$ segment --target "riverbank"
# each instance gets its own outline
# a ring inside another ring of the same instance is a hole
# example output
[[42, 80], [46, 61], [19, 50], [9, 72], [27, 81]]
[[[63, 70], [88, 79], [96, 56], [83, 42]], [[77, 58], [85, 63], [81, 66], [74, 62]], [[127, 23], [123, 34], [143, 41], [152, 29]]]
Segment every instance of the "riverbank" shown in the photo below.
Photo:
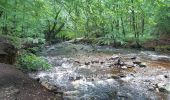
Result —
[[0, 63], [0, 100], [61, 100], [61, 98], [60, 97], [55, 95], [53, 92], [49, 92], [47, 89], [40, 85], [37, 81], [30, 78], [30, 77], [19, 70], [15, 68], [16, 67], [11, 65]]
[[[163, 36], [156, 39], [155, 38], [142, 41], [139, 42], [140, 46], [137, 46], [135, 41], [132, 39], [131, 41], [131, 39], [124, 41], [124, 43], [117, 42], [113, 43], [109, 43], [111, 44], [107, 45], [115, 48], [123, 48], [136, 49], [147, 50], [159, 52], [166, 53], [170, 53], [170, 36], [166, 35]], [[96, 45], [104, 46], [104, 45], [106, 46], [107, 44], [104, 44], [101, 42], [96, 38], [78, 38], [68, 41], [71, 43], [81, 44]]]

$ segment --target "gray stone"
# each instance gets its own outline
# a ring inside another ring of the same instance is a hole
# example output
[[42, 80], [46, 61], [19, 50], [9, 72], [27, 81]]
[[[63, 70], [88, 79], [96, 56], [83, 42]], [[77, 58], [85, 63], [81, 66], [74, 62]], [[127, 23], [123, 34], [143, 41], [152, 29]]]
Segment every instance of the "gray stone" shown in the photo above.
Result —
[[90, 62], [85, 62], [85, 65], [90, 65]]
[[39, 79], [39, 83], [41, 83], [45, 81], [48, 82], [48, 79], [43, 77], [40, 77]]
[[134, 63], [130, 61], [128, 62], [124, 62], [125, 65], [129, 68], [134, 67]]
[[150, 55], [151, 59], [153, 60], [166, 61], [170, 61], [170, 57], [169, 56], [161, 55]]
[[109, 60], [116, 61], [114, 60], [120, 59], [120, 57], [116, 55], [117, 56], [113, 56], [108, 59]]
[[154, 87], [153, 86], [149, 86], [148, 89], [150, 91], [154, 91]]
[[111, 67], [115, 65], [111, 63], [110, 63], [105, 63], [104, 66], [109, 67]]
[[122, 78], [126, 77], [126, 75], [122, 74], [117, 75]]
[[114, 75], [112, 76], [111, 77], [111, 78], [116, 79], [120, 79], [120, 76]]
[[146, 65], [142, 64], [140, 64], [139, 67], [146, 67]]
[[158, 87], [160, 92], [165, 92], [170, 93], [170, 83], [165, 84], [161, 83], [157, 84]]
[[134, 61], [133, 64], [141, 65], [140, 64], [142, 63], [139, 61]]
[[127, 69], [129, 67], [125, 66], [120, 67], [123, 69]]
[[42, 81], [44, 82], [41, 82], [42, 87], [43, 86], [50, 91], [56, 91], [57, 89], [57, 87], [56, 86], [51, 84], [46, 81]]
[[92, 64], [95, 63], [99, 63], [99, 60], [92, 60], [91, 62]]
[[132, 94], [128, 93], [125, 93], [117, 92], [117, 96], [119, 96], [119, 99], [124, 100], [132, 100], [133, 97]]
[[165, 89], [169, 94], [170, 92], [170, 83], [165, 85]]

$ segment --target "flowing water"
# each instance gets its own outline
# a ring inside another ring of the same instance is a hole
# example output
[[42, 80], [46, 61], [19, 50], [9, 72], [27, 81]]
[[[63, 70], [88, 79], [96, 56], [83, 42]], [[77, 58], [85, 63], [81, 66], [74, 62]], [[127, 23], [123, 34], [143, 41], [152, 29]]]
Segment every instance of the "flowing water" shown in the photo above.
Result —
[[[73, 44], [65, 42], [64, 43], [56, 44], [52, 46], [45, 48], [40, 54], [51, 63], [53, 67], [47, 71], [41, 71], [34, 73], [30, 73], [30, 76], [34, 78], [40, 78], [41, 81], [48, 81], [48, 83], [57, 86], [59, 91], [61, 91], [64, 93], [62, 95], [64, 100], [170, 100], [170, 96], [169, 92], [162, 92], [158, 89], [157, 84], [170, 84], [170, 57], [167, 53], [166, 55], [154, 52], [148, 51], [143, 51], [128, 49], [116, 49], [111, 47], [105, 46], [98, 46], [77, 44]], [[119, 57], [123, 62], [128, 63], [126, 66], [119, 66], [113, 65], [113, 59]], [[133, 64], [133, 60], [137, 60], [138, 62], [143, 64], [143, 66], [137, 66]]]

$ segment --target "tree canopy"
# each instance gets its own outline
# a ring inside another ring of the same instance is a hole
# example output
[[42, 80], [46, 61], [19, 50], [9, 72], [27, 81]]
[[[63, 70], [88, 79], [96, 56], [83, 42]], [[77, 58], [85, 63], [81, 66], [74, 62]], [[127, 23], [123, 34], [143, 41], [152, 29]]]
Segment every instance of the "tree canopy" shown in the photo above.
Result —
[[149, 38], [151, 34], [155, 33], [156, 34], [170, 34], [170, 4], [169, 0], [0, 0], [0, 34], [15, 36], [22, 38], [28, 37], [37, 38], [44, 38], [49, 41], [54, 40], [58, 38], [65, 39], [70, 39], [79, 37], [92, 38], [97, 38], [105, 44], [109, 44], [115, 42], [119, 42], [124, 43], [129, 40], [134, 40], [138, 45], [140, 39]]

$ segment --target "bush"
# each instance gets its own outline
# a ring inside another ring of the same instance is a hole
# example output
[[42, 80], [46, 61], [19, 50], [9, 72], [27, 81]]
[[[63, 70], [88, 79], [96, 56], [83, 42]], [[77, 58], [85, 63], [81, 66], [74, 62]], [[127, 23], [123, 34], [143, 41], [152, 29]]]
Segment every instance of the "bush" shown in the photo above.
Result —
[[18, 59], [18, 63], [21, 69], [23, 70], [30, 71], [45, 70], [49, 69], [51, 66], [46, 60], [40, 57], [35, 56], [37, 55], [31, 54], [24, 54], [26, 55], [21, 55]]

